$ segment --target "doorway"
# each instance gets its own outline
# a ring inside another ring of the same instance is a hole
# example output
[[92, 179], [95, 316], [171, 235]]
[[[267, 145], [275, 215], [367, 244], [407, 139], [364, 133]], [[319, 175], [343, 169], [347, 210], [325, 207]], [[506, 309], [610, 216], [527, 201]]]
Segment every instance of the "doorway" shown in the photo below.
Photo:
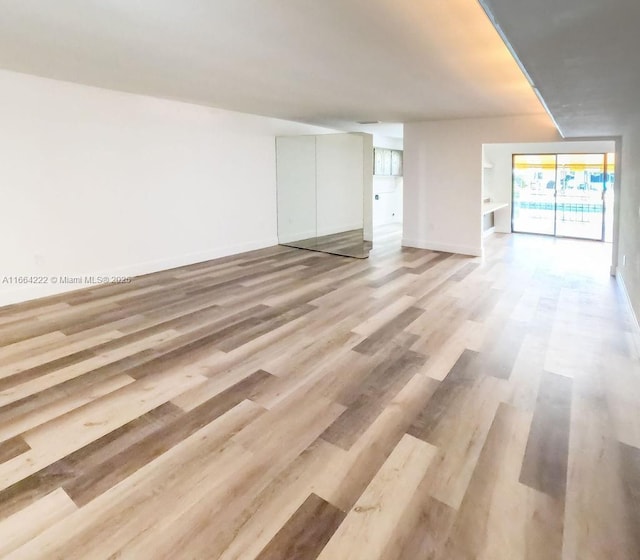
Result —
[[512, 162], [512, 231], [601, 241], [611, 241], [613, 232], [613, 202], [615, 166], [615, 155], [610, 153], [574, 154], [514, 154]]
[[399, 148], [374, 147], [374, 160], [373, 193], [372, 205], [374, 246], [391, 247], [400, 245], [402, 236], [403, 202], [403, 152], [398, 141], [394, 143]]

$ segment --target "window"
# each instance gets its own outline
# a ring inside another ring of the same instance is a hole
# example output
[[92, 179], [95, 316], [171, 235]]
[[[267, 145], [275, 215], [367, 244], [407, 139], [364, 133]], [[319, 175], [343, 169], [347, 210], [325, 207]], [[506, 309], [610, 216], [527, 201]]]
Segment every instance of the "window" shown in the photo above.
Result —
[[403, 152], [399, 150], [386, 149], [382, 148], [374, 148], [374, 175], [389, 176], [402, 176], [403, 172]]

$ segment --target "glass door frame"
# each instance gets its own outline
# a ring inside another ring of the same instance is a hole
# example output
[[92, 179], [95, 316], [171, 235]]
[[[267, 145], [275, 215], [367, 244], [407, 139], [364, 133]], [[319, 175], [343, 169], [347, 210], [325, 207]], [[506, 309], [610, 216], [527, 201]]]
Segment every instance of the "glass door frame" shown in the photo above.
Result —
[[602, 214], [602, 235], [601, 240], [604, 242], [606, 239], [606, 223], [605, 223], [607, 211], [607, 207], [606, 194], [608, 181], [609, 169], [609, 153], [604, 153], [603, 169], [602, 194], [601, 192], [603, 209]]

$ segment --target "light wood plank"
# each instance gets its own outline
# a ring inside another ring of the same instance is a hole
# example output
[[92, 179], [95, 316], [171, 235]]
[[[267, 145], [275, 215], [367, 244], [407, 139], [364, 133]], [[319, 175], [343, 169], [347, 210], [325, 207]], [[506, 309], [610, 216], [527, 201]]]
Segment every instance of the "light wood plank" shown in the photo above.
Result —
[[0, 555], [6, 555], [37, 536], [60, 520], [77, 511], [77, 507], [62, 489], [57, 489], [34, 503], [0, 522]]
[[391, 537], [404, 509], [418, 486], [435, 454], [435, 447], [411, 436], [405, 435], [351, 510], [342, 524], [319, 556], [319, 560], [332, 560], [336, 558], [372, 560], [380, 557], [385, 546]]

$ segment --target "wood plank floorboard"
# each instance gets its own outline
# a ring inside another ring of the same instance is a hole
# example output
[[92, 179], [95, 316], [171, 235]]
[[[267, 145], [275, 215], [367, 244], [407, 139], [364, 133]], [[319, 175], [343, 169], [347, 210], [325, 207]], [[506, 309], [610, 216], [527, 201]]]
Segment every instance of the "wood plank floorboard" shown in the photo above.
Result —
[[354, 394], [343, 400], [347, 408], [334, 423], [325, 430], [322, 435], [323, 439], [345, 449], [349, 449], [372, 422], [392, 399], [407, 383], [425, 361], [423, 356], [402, 347], [396, 347], [390, 354], [388, 359], [377, 365], [357, 387], [358, 393]]
[[312, 493], [256, 558], [260, 560], [282, 560], [303, 559], [314, 560], [320, 553], [342, 521], [346, 514], [339, 509]]
[[520, 482], [556, 498], [563, 499], [565, 494], [567, 474], [572, 384], [571, 379], [556, 374], [544, 372], [538, 393], [538, 399], [529, 436], [520, 476]]
[[26, 442], [20, 436], [15, 436], [0, 443], [0, 463], [5, 462], [29, 450], [30, 448]]
[[609, 275], [610, 245], [523, 235], [494, 235], [486, 239], [483, 259], [401, 247], [399, 229], [389, 225], [378, 232], [369, 259], [354, 259], [279, 246], [141, 276], [128, 283], [96, 287], [0, 308], [0, 558], [69, 559], [337, 560], [359, 558], [370, 560], [628, 560], [640, 558], [640, 367], [633, 321], [615, 282]]

